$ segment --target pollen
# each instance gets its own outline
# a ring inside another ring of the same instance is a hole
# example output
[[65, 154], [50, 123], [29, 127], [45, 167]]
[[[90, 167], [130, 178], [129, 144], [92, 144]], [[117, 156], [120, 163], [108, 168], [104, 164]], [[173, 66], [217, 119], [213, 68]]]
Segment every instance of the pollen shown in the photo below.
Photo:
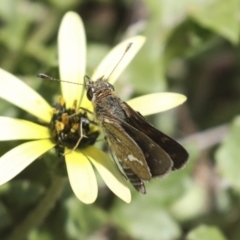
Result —
[[66, 105], [64, 100], [60, 95], [56, 104], [54, 104], [52, 119], [51, 118], [50, 127], [51, 135], [54, 142], [56, 142], [56, 148], [59, 155], [63, 155], [65, 147], [67, 147], [71, 149], [82, 148], [86, 147], [90, 145], [94, 144], [99, 135], [99, 129], [92, 119], [93, 118], [92, 114], [80, 108], [77, 108], [77, 101], [74, 101], [72, 107], [66, 109]]

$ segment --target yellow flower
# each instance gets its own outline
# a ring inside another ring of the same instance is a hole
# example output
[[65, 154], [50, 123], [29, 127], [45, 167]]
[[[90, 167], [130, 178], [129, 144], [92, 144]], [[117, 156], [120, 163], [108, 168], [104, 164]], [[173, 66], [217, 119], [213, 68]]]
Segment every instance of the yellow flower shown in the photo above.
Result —
[[[65, 155], [65, 159], [69, 178], [71, 186], [76, 196], [84, 203], [91, 203], [95, 201], [98, 192], [96, 179], [92, 165], [93, 164], [109, 188], [120, 198], [128, 203], [131, 201], [131, 193], [124, 178], [108, 155], [96, 147], [90, 145], [85, 148], [77, 149]], [[49, 128], [28, 121], [6, 117], [0, 117], [0, 141], [15, 140], [31, 140], [16, 147], [4, 154], [0, 159], [0, 184], [3, 184], [10, 180], [14, 177], [41, 155], [51, 149], [56, 145], [52, 138]], [[84, 27], [81, 20], [77, 14], [69, 11], [64, 17], [61, 24], [58, 37], [60, 77], [64, 80], [77, 83], [82, 83], [85, 74], [86, 56], [86, 47]], [[53, 115], [52, 107], [36, 92], [17, 78], [4, 70], [0, 69], [0, 97], [14, 104], [38, 118], [41, 122], [49, 124]], [[126, 47], [128, 43], [132, 42], [133, 46], [110, 77], [109, 80], [112, 85], [116, 79], [128, 64], [144, 43], [145, 39], [141, 36], [137, 36], [126, 40], [115, 47], [105, 58], [93, 74], [92, 79], [96, 79], [103, 76], [108, 76]], [[186, 98], [180, 94], [168, 93], [154, 93], [128, 101], [128, 104], [138, 111], [145, 115], [151, 114], [171, 108], [184, 102]], [[92, 112], [92, 106], [85, 96], [81, 97], [84, 90], [82, 85], [78, 85], [61, 82], [62, 95], [66, 102], [66, 107], [70, 108], [76, 100], [78, 105]], [[150, 102], [153, 102], [157, 104], [146, 105]]]

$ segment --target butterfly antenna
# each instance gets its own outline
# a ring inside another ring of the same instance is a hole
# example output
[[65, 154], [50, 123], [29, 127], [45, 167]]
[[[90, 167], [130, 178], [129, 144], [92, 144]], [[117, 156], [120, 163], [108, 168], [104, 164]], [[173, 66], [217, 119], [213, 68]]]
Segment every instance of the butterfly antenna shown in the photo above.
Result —
[[[36, 76], [39, 78], [48, 80], [53, 81], [63, 82], [68, 83], [79, 85], [83, 85], [75, 82], [74, 82], [63, 80], [58, 79], [54, 78], [42, 73], [40, 73]], [[118, 66], [119, 64], [122, 60], [132, 45], [134, 43], [129, 43], [126, 48], [123, 54], [115, 66], [112, 70], [107, 78], [108, 80], [109, 78], [113, 73]], [[90, 77], [86, 76], [84, 77], [90, 79], [88, 78]], [[84, 85], [86, 85], [85, 83]]]
[[64, 82], [78, 85], [82, 85], [82, 84], [74, 82], [63, 80], [58, 79], [54, 78], [51, 77], [45, 74], [41, 73], [36, 76], [39, 78], [46, 79], [52, 81]]
[[129, 43], [126, 48], [123, 54], [115, 66], [110, 73], [106, 79], [110, 79], [109, 78], [113, 73], [120, 63], [128, 51], [131, 47], [133, 43]]

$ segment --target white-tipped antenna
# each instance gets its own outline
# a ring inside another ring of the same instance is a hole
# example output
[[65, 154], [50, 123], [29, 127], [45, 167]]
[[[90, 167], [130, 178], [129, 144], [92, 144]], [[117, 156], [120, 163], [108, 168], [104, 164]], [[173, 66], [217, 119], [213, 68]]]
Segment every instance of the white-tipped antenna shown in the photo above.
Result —
[[41, 73], [36, 76], [39, 78], [46, 79], [52, 81], [63, 82], [79, 85], [85, 85], [83, 84], [82, 84], [74, 82], [63, 80], [58, 79], [54, 78], [51, 77], [45, 74]]
[[128, 51], [132, 45], [134, 43], [129, 43], [126, 48], [123, 54], [115, 66], [110, 73], [106, 79], [110, 79], [109, 78], [113, 73], [120, 63]]

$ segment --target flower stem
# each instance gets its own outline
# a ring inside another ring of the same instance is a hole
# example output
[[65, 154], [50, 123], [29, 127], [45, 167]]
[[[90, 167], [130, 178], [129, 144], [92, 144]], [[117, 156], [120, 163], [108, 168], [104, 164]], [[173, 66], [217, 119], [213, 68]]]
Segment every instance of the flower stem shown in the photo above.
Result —
[[6, 239], [9, 240], [22, 240], [27, 238], [27, 236], [31, 230], [39, 226], [44, 220], [48, 215], [52, 209], [55, 205], [56, 202], [59, 198], [65, 185], [65, 178], [55, 177], [54, 177], [50, 186], [46, 191], [45, 195], [43, 198], [38, 204], [25, 218], [22, 223], [20, 223]]

